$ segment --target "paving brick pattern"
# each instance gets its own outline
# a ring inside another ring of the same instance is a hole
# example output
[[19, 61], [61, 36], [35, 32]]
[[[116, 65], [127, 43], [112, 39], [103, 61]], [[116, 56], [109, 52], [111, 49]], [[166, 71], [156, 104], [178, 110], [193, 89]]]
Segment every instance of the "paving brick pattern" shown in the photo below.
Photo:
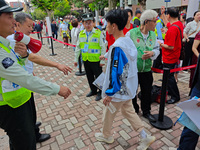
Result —
[[[37, 54], [39, 55], [53, 61], [68, 65], [73, 68], [73, 72], [66, 76], [55, 68], [45, 67], [37, 65], [34, 66], [34, 73], [39, 77], [49, 81], [57, 83], [57, 84], [67, 86], [71, 89], [72, 93], [69, 98], [65, 100], [58, 96], [44, 96], [36, 93], [35, 96], [37, 110], [38, 120], [42, 122], [40, 129], [42, 133], [51, 133], [51, 139], [37, 145], [37, 150], [115, 150], [134, 150], [138, 145], [139, 140], [138, 133], [132, 130], [128, 121], [122, 117], [121, 111], [118, 113], [113, 123], [113, 128], [112, 130], [115, 141], [113, 144], [106, 144], [97, 141], [94, 136], [95, 132], [101, 131], [102, 125], [101, 121], [102, 119], [102, 111], [104, 107], [102, 101], [96, 102], [94, 97], [86, 98], [85, 96], [89, 91], [89, 87], [87, 81], [86, 76], [75, 76], [75, 72], [79, 69], [73, 67], [74, 57], [74, 52], [72, 48], [63, 49], [63, 45], [54, 41], [54, 50], [57, 55], [55, 56], [49, 56], [52, 50], [47, 47], [46, 39], [44, 39], [45, 43], [42, 48], [42, 50]], [[177, 147], [183, 126], [178, 123], [171, 129], [164, 131], [162, 131], [151, 126], [146, 119], [142, 117], [140, 112], [140, 116], [148, 132], [156, 137], [156, 142], [152, 144], [149, 150], [167, 150], [171, 147]], [[188, 85], [189, 75], [188, 73], [180, 73], [178, 85], [181, 97], [181, 101], [187, 100], [189, 91]], [[170, 105], [166, 104], [165, 110], [165, 114], [175, 122], [182, 112], [174, 103]], [[0, 150], [9, 150], [8, 138], [4, 132], [0, 128]], [[154, 84], [161, 85], [161, 81], [157, 81], [162, 78], [162, 74], [154, 74]], [[159, 105], [156, 103], [152, 103], [152, 114], [158, 114], [159, 110]], [[196, 150], [200, 150], [200, 143], [199, 141]]]

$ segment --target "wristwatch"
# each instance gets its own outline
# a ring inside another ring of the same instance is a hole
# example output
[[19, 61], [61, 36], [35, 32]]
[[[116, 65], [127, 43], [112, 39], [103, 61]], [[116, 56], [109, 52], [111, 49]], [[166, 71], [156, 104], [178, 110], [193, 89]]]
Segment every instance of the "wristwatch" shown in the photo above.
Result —
[[20, 57], [23, 59], [28, 57], [29, 55], [29, 53], [27, 51], [27, 56], [23, 57]]

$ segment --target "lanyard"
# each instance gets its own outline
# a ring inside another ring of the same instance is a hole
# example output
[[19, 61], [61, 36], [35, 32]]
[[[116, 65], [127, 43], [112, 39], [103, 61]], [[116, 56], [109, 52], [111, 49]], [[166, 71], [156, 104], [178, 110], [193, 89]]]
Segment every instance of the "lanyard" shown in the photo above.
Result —
[[[19, 62], [21, 61], [19, 57], [14, 50], [10, 47], [11, 50], [16, 57]], [[25, 65], [22, 65], [22, 66], [27, 72], [27, 68], [26, 70]]]
[[86, 30], [87, 40], [86, 42], [88, 42], [89, 35], [90, 35], [92, 31], [88, 32]]
[[16, 57], [18, 61], [22, 61], [19, 59], [19, 57], [11, 47], [10, 48], [12, 52]]

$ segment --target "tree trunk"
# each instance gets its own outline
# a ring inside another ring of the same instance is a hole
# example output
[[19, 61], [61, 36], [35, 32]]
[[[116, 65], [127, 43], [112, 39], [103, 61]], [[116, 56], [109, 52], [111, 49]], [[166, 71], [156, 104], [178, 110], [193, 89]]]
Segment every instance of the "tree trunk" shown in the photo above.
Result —
[[144, 10], [145, 10], [146, 6], [146, 0], [138, 0], [139, 4], [141, 5]]
[[48, 16], [51, 22], [51, 13], [53, 12], [48, 10], [46, 11]]
[[115, 9], [117, 5], [117, 0], [109, 0], [108, 5], [109, 5], [108, 9], [111, 10], [111, 9]]

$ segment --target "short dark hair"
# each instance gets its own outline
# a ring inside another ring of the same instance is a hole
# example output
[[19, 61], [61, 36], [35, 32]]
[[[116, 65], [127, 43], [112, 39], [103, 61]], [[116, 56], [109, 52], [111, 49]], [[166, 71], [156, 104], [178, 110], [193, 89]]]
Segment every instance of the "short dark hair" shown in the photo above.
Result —
[[130, 12], [132, 17], [133, 15], [133, 13], [131, 9], [124, 9], [128, 12], [126, 13]]
[[78, 21], [76, 20], [72, 20], [72, 25], [73, 27], [77, 27], [78, 25]]
[[123, 30], [125, 26], [127, 23], [128, 18], [128, 14], [126, 10], [116, 9], [114, 10], [110, 10], [107, 14], [105, 18], [107, 19], [105, 20], [111, 23], [111, 24], [115, 23], [118, 27], [119, 30]]
[[194, 20], [194, 18], [190, 17], [186, 19], [186, 24]]
[[168, 15], [169, 13], [170, 17], [174, 18], [178, 18], [179, 16], [179, 10], [177, 8], [173, 7], [169, 8], [168, 7], [167, 13]]
[[199, 11], [196, 11], [193, 16], [194, 18], [195, 16]]
[[[23, 12], [19, 12], [21, 13], [17, 13], [15, 16], [16, 23], [17, 22], [18, 22], [22, 24], [26, 21], [27, 18], [31, 20], [33, 20], [30, 14], [25, 13]], [[39, 21], [39, 20], [38, 19], [38, 21]]]
[[135, 15], [140, 14], [141, 14], [143, 13], [139, 10], [141, 9], [137, 9], [135, 12]]
[[185, 21], [186, 19], [186, 14], [183, 14], [182, 17]]

